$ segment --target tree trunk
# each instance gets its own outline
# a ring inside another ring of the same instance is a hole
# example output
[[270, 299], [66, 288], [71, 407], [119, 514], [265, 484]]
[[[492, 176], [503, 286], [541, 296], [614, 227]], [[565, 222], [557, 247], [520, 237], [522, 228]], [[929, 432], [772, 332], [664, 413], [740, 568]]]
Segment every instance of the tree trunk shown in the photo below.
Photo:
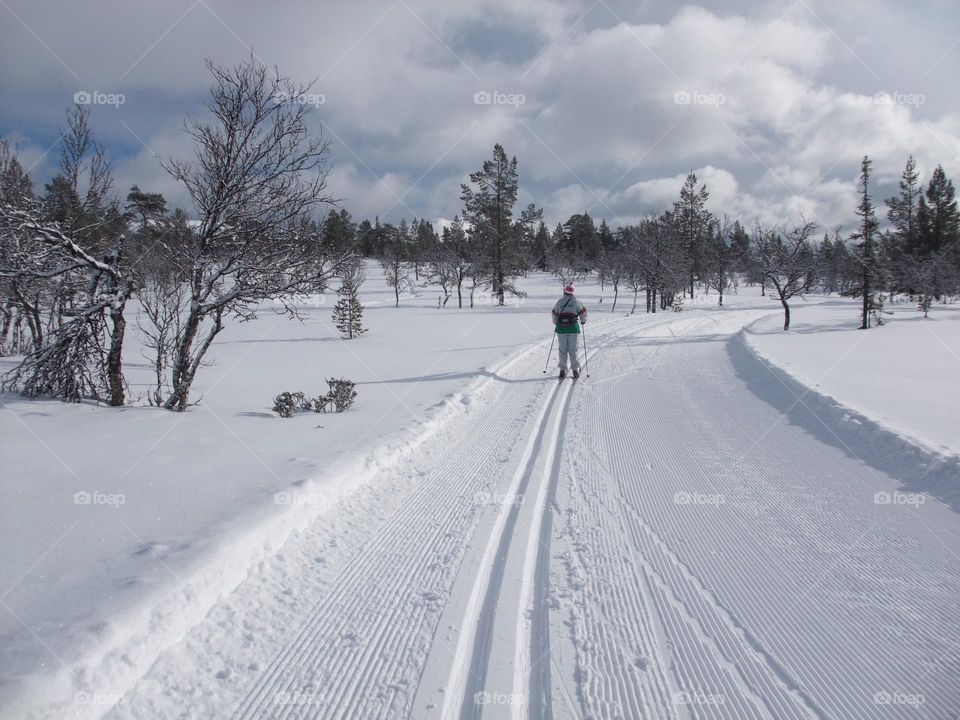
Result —
[[860, 329], [867, 329], [870, 327], [869, 304], [870, 291], [869, 278], [869, 274], [866, 263], [863, 263], [862, 280], [862, 286], [863, 290], [862, 299], [862, 320]]
[[785, 298], [781, 296], [780, 300], [782, 305], [784, 309], [784, 331], [789, 330], [791, 321], [790, 310], [789, 306]]
[[615, 310], [618, 298], [618, 286], [614, 284], [614, 295], [613, 304], [611, 310], [611, 312], [615, 312]]
[[202, 318], [195, 300], [189, 312], [182, 336], [178, 344], [172, 368], [172, 392], [164, 404], [164, 409], [182, 411], [186, 405], [186, 400], [192, 380], [189, 376], [190, 370], [190, 353]]
[[123, 406], [125, 402], [124, 379], [122, 369], [122, 348], [126, 325], [124, 314], [125, 302], [116, 309], [111, 310], [112, 330], [109, 350], [107, 360], [107, 371], [110, 396], [110, 405], [116, 407]]

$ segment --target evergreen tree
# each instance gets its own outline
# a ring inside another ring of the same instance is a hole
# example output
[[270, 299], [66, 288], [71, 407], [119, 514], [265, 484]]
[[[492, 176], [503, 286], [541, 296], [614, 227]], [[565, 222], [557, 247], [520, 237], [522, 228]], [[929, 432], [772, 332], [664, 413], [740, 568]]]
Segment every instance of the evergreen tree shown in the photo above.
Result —
[[899, 194], [886, 200], [887, 210], [887, 216], [894, 230], [893, 235], [901, 251], [909, 254], [915, 252], [918, 248], [919, 231], [917, 215], [918, 203], [921, 196], [921, 191], [918, 184], [919, 175], [914, 158], [910, 155], [907, 161], [899, 182]]
[[919, 201], [918, 218], [921, 251], [925, 254], [935, 253], [947, 249], [953, 249], [959, 238], [960, 221], [953, 183], [947, 178], [942, 166], [938, 166], [934, 171], [924, 197]]
[[675, 202], [672, 215], [678, 234], [682, 241], [687, 257], [690, 297], [694, 298], [694, 282], [698, 276], [702, 277], [704, 268], [704, 245], [711, 223], [711, 215], [705, 206], [710, 194], [704, 184], [697, 190], [697, 177], [691, 170], [682, 188], [679, 201]]
[[8, 140], [0, 138], [0, 202], [16, 208], [24, 206], [34, 200], [33, 184], [31, 179], [24, 169]]
[[499, 143], [494, 146], [492, 159], [484, 162], [481, 170], [470, 174], [470, 185], [461, 184], [461, 199], [464, 203], [464, 222], [469, 225], [470, 239], [482, 248], [487, 259], [488, 270], [492, 292], [499, 305], [504, 305], [505, 293], [522, 295], [509, 281], [518, 274], [521, 256], [519, 249], [521, 239], [539, 219], [539, 212], [532, 205], [525, 209], [518, 220], [514, 221], [514, 207], [516, 203], [518, 190], [517, 157], [508, 159], [503, 147]]
[[377, 252], [374, 242], [376, 236], [374, 232], [374, 227], [368, 219], [364, 219], [357, 227], [358, 251], [364, 257], [372, 257], [376, 256]]
[[595, 261], [599, 256], [601, 247], [599, 235], [589, 214], [585, 213], [572, 215], [563, 226], [564, 230], [564, 244], [562, 249], [575, 260], [579, 270], [584, 271], [590, 269], [591, 261]]
[[552, 239], [545, 223], [541, 220], [538, 226], [531, 249], [532, 253], [531, 258], [531, 264], [538, 270], [543, 271], [547, 269]]
[[359, 261], [348, 266], [343, 270], [340, 287], [337, 291], [339, 298], [333, 309], [333, 321], [335, 325], [345, 339], [351, 339], [366, 332], [362, 321], [363, 307], [358, 298], [359, 289], [365, 278], [365, 274], [362, 262]]
[[881, 322], [882, 301], [878, 300], [877, 293], [879, 278], [879, 265], [877, 257], [875, 237], [877, 233], [878, 225], [869, 187], [870, 171], [872, 161], [865, 155], [861, 164], [859, 200], [856, 215], [860, 218], [858, 230], [851, 235], [851, 240], [858, 241], [856, 257], [860, 265], [858, 283], [847, 291], [847, 296], [859, 296], [861, 300], [861, 329], [869, 329], [873, 315]]
[[357, 229], [349, 213], [344, 209], [338, 210], [330, 209], [322, 225], [322, 232], [323, 244], [328, 252], [342, 252], [354, 247], [357, 239]]

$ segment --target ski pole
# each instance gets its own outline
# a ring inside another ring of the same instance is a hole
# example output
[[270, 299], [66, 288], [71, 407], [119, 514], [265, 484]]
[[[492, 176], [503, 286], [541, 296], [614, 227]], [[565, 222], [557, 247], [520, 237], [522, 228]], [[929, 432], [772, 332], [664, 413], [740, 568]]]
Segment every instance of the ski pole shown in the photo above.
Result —
[[585, 331], [585, 327], [581, 325], [582, 335], [583, 333], [584, 349], [584, 368], [586, 372], [586, 376], [589, 378], [590, 377], [589, 368], [589, 355], [587, 345], [587, 340]]
[[552, 338], [550, 347], [543, 372], [545, 374], [546, 374], [552, 352], [552, 349], [555, 341], [556, 335], [555, 331]]

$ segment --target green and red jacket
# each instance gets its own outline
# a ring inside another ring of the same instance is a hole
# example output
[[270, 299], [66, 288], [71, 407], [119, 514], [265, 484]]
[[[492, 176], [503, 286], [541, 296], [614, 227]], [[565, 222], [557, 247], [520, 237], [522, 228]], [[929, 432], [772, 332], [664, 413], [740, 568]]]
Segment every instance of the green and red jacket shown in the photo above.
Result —
[[572, 295], [566, 294], [556, 303], [551, 313], [556, 332], [560, 334], [580, 334], [580, 324], [587, 321], [587, 308]]

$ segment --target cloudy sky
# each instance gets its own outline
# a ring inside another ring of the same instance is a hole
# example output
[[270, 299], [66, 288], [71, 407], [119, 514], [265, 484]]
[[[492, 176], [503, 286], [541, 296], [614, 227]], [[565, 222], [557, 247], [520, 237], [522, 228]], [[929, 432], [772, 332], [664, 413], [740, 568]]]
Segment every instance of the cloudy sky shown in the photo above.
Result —
[[712, 209], [747, 221], [790, 222], [802, 215], [831, 228], [850, 229], [860, 157], [873, 157], [879, 196], [889, 195], [909, 153], [914, 153], [924, 179], [939, 162], [951, 177], [960, 176], [960, 96], [955, 92], [960, 61], [960, 13], [955, 0], [810, 0], [755, 2], [728, 0], [700, 5], [612, 0], [274, 0], [171, 0], [167, 2], [0, 0], [0, 136], [11, 136], [36, 181], [45, 181], [55, 169], [65, 110], [75, 98], [90, 99], [94, 130], [109, 152], [118, 190], [134, 184], [166, 195], [173, 205], [187, 202], [160, 167], [155, 157], [189, 157], [192, 149], [182, 130], [184, 116], [201, 115], [210, 80], [203, 60], [230, 65], [253, 55], [298, 80], [314, 81], [312, 122], [333, 141], [330, 189], [356, 217], [448, 219], [459, 211], [459, 184], [488, 157], [495, 141], [519, 159], [523, 203], [537, 202], [551, 225], [585, 209], [615, 226], [669, 206], [689, 169], [709, 185]]

